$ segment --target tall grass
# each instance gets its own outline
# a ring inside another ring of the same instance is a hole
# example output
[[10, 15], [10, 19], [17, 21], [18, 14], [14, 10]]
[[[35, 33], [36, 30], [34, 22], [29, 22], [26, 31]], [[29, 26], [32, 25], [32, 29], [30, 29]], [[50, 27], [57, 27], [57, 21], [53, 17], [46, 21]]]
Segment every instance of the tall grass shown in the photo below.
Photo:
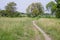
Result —
[[33, 27], [32, 22], [31, 23], [32, 19], [30, 18], [25, 17], [23, 18], [8, 18], [4, 17], [6, 18], [2, 17], [0, 19], [0, 40], [33, 40], [34, 38], [35, 33], [32, 27]]
[[40, 19], [36, 21], [37, 25], [41, 27], [47, 34], [51, 36], [52, 40], [60, 40], [60, 19], [53, 18], [55, 19], [51, 18], [40, 18]]

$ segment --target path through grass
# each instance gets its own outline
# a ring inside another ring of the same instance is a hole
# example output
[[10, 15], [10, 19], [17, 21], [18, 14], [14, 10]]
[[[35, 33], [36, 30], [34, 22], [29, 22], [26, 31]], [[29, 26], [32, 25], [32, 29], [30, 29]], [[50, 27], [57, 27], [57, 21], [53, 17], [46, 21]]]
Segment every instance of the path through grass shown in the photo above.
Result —
[[[42, 34], [37, 31], [37, 29], [35, 32], [35, 28], [33, 28], [32, 20], [34, 19], [26, 17], [22, 18], [11, 18], [1, 17], [0, 20], [0, 40], [37, 40], [38, 36], [40, 39], [40, 35], [39, 37], [38, 35]], [[41, 40], [43, 39], [42, 37]], [[37, 32], [37, 33], [36, 34], [36, 32]]]
[[55, 19], [51, 18], [50, 19], [48, 18], [40, 18], [40, 19], [36, 21], [37, 25], [41, 27], [47, 34], [51, 36], [52, 40], [60, 40], [60, 19], [53, 18]]

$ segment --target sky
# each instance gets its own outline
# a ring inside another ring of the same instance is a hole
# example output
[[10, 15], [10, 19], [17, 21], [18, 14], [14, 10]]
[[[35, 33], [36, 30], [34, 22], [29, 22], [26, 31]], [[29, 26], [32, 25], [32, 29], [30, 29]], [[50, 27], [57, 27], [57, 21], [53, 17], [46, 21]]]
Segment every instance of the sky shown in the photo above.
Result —
[[[43, 5], [45, 10], [47, 9], [45, 7], [48, 2], [53, 1], [55, 0], [0, 0], [0, 9], [4, 9], [4, 8], [7, 4], [7, 3], [11, 2], [15, 2], [17, 4], [16, 8], [17, 6], [17, 11], [23, 12], [26, 13], [26, 9], [31, 3], [36, 2], [40, 2], [42, 5], [42, 7]], [[46, 11], [44, 11], [46, 12], [48, 11]]]

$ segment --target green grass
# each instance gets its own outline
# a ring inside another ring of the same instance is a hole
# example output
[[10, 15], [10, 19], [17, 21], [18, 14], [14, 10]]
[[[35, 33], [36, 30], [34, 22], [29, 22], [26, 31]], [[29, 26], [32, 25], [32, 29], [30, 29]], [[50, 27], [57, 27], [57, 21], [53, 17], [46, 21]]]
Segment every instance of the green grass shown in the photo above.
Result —
[[31, 23], [32, 19], [30, 18], [26, 18], [28, 17], [22, 18], [8, 18], [4, 17], [6, 18], [2, 17], [0, 19], [0, 40], [30, 40], [34, 39], [34, 35], [35, 33], [32, 27], [33, 27], [32, 22]]
[[36, 24], [42, 28], [48, 35], [51, 35], [49, 36], [53, 39], [51, 40], [60, 40], [60, 19], [52, 18], [40, 18], [40, 19], [36, 21]]
[[[44, 40], [44, 39], [41, 33], [39, 32], [38, 32], [38, 30], [37, 30], [35, 31], [34, 27], [32, 23], [33, 20], [35, 20], [35, 18], [21, 17], [23, 18], [12, 18], [4, 17], [0, 17], [0, 40], [37, 40], [35, 39], [39, 37], [36, 35], [39, 35], [40, 39], [43, 40]], [[36, 31], [37, 31], [38, 33], [36, 33]]]

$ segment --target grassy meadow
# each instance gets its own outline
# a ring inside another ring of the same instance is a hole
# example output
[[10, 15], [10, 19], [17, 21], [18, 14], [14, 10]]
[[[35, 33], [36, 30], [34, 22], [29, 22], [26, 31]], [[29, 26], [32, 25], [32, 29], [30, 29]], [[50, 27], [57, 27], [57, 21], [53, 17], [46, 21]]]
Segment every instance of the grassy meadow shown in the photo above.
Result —
[[60, 19], [54, 18], [41, 18], [37, 20], [36, 23], [36, 24], [42, 28], [48, 35], [51, 35], [49, 36], [53, 39], [51, 40], [60, 40]]
[[22, 18], [12, 18], [4, 17], [0, 17], [0, 40], [34, 40], [38, 39], [41, 40], [39, 39], [43, 40], [42, 36], [43, 37], [44, 36], [40, 35], [41, 33], [37, 31], [36, 30], [33, 25], [32, 22], [32, 21], [35, 19], [26, 17]]

